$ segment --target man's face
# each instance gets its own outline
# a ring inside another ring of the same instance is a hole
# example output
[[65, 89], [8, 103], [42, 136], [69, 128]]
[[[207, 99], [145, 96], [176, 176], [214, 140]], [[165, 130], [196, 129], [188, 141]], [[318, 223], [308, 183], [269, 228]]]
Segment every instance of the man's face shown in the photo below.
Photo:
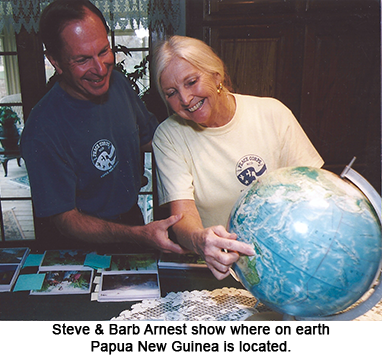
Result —
[[60, 60], [53, 59], [52, 57], [48, 57], [58, 73], [62, 75], [61, 87], [69, 94], [75, 98], [83, 100], [93, 100], [107, 93], [114, 64], [114, 57], [107, 36], [106, 30], [101, 20], [96, 15], [88, 10], [86, 17], [82, 20], [69, 22], [64, 28], [61, 34], [63, 45]]

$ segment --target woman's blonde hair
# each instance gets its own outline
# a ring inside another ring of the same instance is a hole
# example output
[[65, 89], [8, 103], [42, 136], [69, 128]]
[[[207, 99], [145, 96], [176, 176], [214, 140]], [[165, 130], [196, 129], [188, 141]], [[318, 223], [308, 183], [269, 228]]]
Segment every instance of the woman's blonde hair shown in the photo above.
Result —
[[154, 53], [154, 72], [155, 82], [159, 93], [166, 104], [165, 96], [162, 90], [160, 79], [163, 72], [168, 66], [172, 59], [176, 57], [183, 59], [202, 71], [211, 75], [219, 74], [221, 77], [221, 82], [226, 89], [230, 89], [230, 83], [229, 78], [226, 72], [224, 63], [209, 46], [200, 40], [193, 38], [182, 36], [172, 36], [157, 47]]

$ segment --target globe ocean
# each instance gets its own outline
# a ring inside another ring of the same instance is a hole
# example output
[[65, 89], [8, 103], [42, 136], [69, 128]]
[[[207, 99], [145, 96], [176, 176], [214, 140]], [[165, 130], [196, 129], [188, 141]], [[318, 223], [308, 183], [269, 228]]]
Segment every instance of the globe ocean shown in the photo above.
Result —
[[382, 258], [381, 225], [373, 208], [361, 191], [349, 182], [326, 170], [308, 167], [287, 167], [268, 173], [248, 188], [239, 199], [232, 210], [228, 226], [228, 230], [237, 234], [239, 240], [253, 245], [257, 255], [251, 257], [243, 256], [232, 268], [244, 286], [248, 290], [265, 305], [278, 312], [290, 315], [303, 317], [326, 316], [337, 313], [349, 307], [367, 292], [374, 282], [379, 272]]

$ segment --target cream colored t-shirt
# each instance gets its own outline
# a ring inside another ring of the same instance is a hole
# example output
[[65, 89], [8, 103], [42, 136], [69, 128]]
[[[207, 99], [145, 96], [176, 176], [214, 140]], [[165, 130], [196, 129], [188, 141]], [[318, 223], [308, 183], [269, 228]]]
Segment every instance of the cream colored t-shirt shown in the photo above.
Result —
[[175, 200], [188, 199], [194, 200], [205, 228], [219, 224], [226, 226], [233, 205], [246, 187], [266, 172], [288, 166], [306, 166], [321, 167], [324, 162], [313, 146], [289, 109], [276, 99], [234, 94], [236, 101], [236, 111], [232, 120], [226, 125], [216, 128], [205, 128], [174, 115], [162, 122], [157, 129], [153, 141], [153, 146], [157, 167], [159, 203], [162, 205]]

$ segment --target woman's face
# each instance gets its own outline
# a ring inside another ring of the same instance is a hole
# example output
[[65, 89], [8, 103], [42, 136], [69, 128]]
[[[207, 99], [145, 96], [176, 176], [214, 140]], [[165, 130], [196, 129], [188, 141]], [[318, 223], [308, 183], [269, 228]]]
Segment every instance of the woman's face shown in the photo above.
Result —
[[175, 57], [168, 66], [162, 73], [160, 78], [162, 90], [169, 105], [174, 112], [183, 118], [208, 127], [218, 126], [219, 119], [218, 114], [220, 98], [217, 92], [217, 88], [220, 82], [220, 75], [212, 76], [202, 71], [192, 65], [186, 60]]

